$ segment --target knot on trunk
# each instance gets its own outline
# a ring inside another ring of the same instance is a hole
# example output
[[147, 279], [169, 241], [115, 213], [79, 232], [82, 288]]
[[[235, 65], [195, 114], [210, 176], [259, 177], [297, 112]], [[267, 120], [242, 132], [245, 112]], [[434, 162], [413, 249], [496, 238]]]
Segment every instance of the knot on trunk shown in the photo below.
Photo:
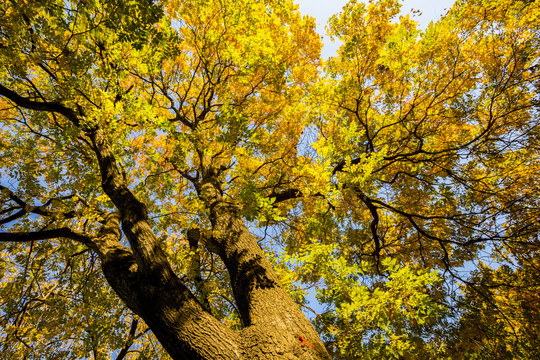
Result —
[[203, 180], [201, 184], [197, 187], [197, 191], [199, 196], [208, 206], [213, 207], [217, 202], [221, 201], [223, 193], [220, 184], [217, 179], [213, 178], [210, 178]]

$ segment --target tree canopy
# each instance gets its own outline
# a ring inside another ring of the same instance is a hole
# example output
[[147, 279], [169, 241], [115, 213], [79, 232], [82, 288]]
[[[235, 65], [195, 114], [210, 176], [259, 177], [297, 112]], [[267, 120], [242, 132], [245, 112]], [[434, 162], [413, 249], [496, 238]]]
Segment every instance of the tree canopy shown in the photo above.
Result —
[[[4, 359], [441, 359], [528, 359], [540, 356], [540, 132], [538, 114], [540, 103], [540, 3], [530, 0], [460, 0], [438, 21], [421, 30], [409, 15], [401, 15], [399, 0], [351, 1], [327, 23], [328, 34], [342, 44], [335, 58], [320, 59], [321, 42], [313, 18], [301, 14], [292, 0], [10, 0], [0, 4], [0, 356]], [[315, 294], [318, 306], [308, 303], [309, 294]]]

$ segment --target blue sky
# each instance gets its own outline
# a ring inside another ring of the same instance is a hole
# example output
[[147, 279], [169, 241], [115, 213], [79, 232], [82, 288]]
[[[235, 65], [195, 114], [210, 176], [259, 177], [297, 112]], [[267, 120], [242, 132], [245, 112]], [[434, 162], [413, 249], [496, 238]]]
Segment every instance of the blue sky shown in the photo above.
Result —
[[[340, 11], [347, 2], [347, 0], [296, 0], [300, 7], [301, 12], [312, 16], [316, 18], [318, 32], [325, 37], [323, 39], [325, 45], [322, 52], [323, 57], [327, 58], [334, 55], [339, 44], [333, 44], [325, 34], [325, 25], [328, 18], [332, 15]], [[414, 20], [419, 21], [421, 27], [425, 27], [430, 21], [438, 19], [456, 0], [403, 0], [402, 13], [410, 13], [411, 9], [421, 10], [421, 16], [416, 16]]]

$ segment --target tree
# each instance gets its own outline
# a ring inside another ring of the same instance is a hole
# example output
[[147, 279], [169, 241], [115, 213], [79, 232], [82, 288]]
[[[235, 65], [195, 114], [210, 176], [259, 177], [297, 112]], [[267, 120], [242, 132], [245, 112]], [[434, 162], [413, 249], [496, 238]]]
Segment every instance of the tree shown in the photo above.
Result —
[[[336, 245], [328, 261], [336, 261], [334, 268], [346, 268], [341, 262], [346, 259], [348, 268], [336, 276], [324, 268], [309, 268], [311, 276], [322, 277], [329, 288], [320, 292], [320, 298], [332, 311], [319, 320], [324, 334], [346, 358], [431, 358], [456, 357], [456, 343], [469, 343], [468, 334], [462, 332], [453, 337], [448, 330], [458, 321], [468, 322], [461, 311], [481, 317], [483, 325], [493, 321], [492, 313], [497, 311], [501, 323], [523, 323], [516, 302], [501, 294], [502, 288], [529, 294], [529, 306], [536, 308], [538, 296], [538, 255], [538, 172], [538, 5], [519, 1], [458, 1], [445, 17], [421, 33], [407, 15], [396, 20], [400, 7], [397, 1], [380, 1], [367, 4], [351, 1], [329, 23], [329, 33], [344, 42], [337, 57], [330, 60], [327, 67], [328, 79], [318, 85], [318, 108], [324, 111], [317, 125], [319, 140], [313, 145], [318, 149], [320, 171], [334, 187], [320, 192], [331, 197], [332, 212], [322, 213], [328, 226], [316, 236]], [[514, 277], [502, 276], [493, 282], [461, 276], [462, 267], [485, 269], [488, 259], [495, 267], [507, 264], [518, 273]], [[535, 332], [519, 330], [520, 342], [530, 342], [525, 357], [532, 356]], [[465, 354], [471, 358], [494, 355], [483, 348], [477, 348]], [[465, 297], [451, 289], [456, 281], [465, 286]], [[533, 329], [539, 317], [530, 315], [527, 329]], [[492, 311], [478, 314], [478, 303]], [[498, 339], [487, 336], [485, 342], [494, 344]], [[518, 349], [515, 345], [507, 347], [509, 354]], [[313, 252], [307, 259], [308, 265], [317, 254]]]
[[[333, 276], [327, 269], [315, 268], [308, 276], [322, 277], [329, 288], [320, 292], [320, 298], [332, 310], [318, 321], [324, 337], [336, 345], [336, 350], [347, 358], [443, 358], [456, 356], [457, 343], [469, 343], [471, 334], [447, 331], [458, 322], [468, 323], [467, 314], [481, 317], [483, 325], [492, 322], [495, 311], [501, 323], [523, 323], [516, 303], [501, 295], [502, 288], [529, 294], [528, 305], [534, 308], [538, 298], [538, 258], [538, 204], [537, 199], [538, 157], [538, 4], [515, 1], [458, 1], [445, 17], [421, 32], [407, 15], [396, 20], [400, 7], [397, 1], [380, 1], [367, 4], [352, 1], [329, 22], [329, 33], [343, 42], [337, 57], [331, 59], [327, 66], [328, 79], [318, 85], [317, 107], [324, 112], [316, 126], [320, 134], [316, 144], [321, 172], [334, 187], [320, 192], [332, 196], [332, 212], [319, 211], [328, 225], [317, 237], [337, 245], [331, 255], [337, 269], [346, 267], [340, 263], [346, 258], [348, 269]], [[462, 276], [463, 267], [484, 269], [490, 265], [496, 267], [506, 264], [517, 273], [515, 277], [502, 276], [493, 282]], [[533, 356], [534, 333], [521, 330], [517, 334], [507, 331], [506, 345], [515, 344], [515, 335], [530, 345], [524, 356]], [[494, 355], [478, 347], [463, 355], [467, 358]], [[465, 297], [455, 287], [456, 281], [465, 287]], [[478, 313], [478, 305], [490, 308], [491, 312]], [[494, 345], [499, 337], [487, 337], [483, 340]], [[539, 317], [530, 315], [528, 325], [535, 323]], [[344, 283], [362, 289], [353, 293]], [[518, 349], [514, 345], [508, 347], [509, 354]], [[518, 274], [531, 273], [530, 278]]]
[[[454, 350], [466, 357], [478, 356], [486, 347], [464, 346], [473, 326], [487, 324], [487, 317], [500, 314], [497, 326], [533, 328], [538, 315], [538, 169], [538, 104], [539, 6], [533, 2], [461, 0], [439, 22], [420, 32], [408, 16], [397, 18], [400, 6], [397, 0], [362, 3], [352, 0], [329, 23], [329, 33], [343, 42], [338, 55], [320, 67], [320, 41], [311, 18], [301, 16], [292, 0], [84, 1], [41, 0], [37, 2], [10, 1], [1, 6], [0, 43], [1, 198], [0, 203], [1, 292], [2, 358], [79, 358], [270, 359], [387, 358], [446, 358]], [[318, 284], [318, 301], [328, 308], [310, 323], [299, 307], [306, 307], [305, 287]], [[524, 356], [535, 347], [525, 330], [516, 333]], [[490, 329], [482, 340], [495, 347], [516, 346], [513, 341], [500, 342]], [[525, 316], [506, 300], [519, 297], [532, 308]], [[463, 277], [460, 268], [477, 264], [482, 275]], [[491, 255], [498, 270], [478, 261]], [[462, 283], [466, 295], [453, 292], [457, 281]], [[498, 294], [501, 283], [510, 291]]]

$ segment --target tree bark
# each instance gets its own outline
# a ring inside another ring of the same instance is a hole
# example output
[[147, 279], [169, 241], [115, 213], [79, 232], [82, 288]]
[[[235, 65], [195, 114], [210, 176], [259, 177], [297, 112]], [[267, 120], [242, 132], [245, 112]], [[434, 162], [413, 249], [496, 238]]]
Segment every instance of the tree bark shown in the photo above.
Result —
[[210, 218], [213, 228], [213, 237], [206, 240], [209, 249], [213, 249], [223, 260], [229, 272], [233, 292], [245, 329], [241, 331], [244, 345], [253, 350], [260, 359], [328, 359], [329, 355], [315, 330], [300, 309], [282, 287], [269, 261], [255, 238], [249, 231], [241, 218], [237, 215], [238, 205], [226, 202], [222, 197], [217, 178], [204, 179], [198, 189], [199, 195], [210, 210]]

